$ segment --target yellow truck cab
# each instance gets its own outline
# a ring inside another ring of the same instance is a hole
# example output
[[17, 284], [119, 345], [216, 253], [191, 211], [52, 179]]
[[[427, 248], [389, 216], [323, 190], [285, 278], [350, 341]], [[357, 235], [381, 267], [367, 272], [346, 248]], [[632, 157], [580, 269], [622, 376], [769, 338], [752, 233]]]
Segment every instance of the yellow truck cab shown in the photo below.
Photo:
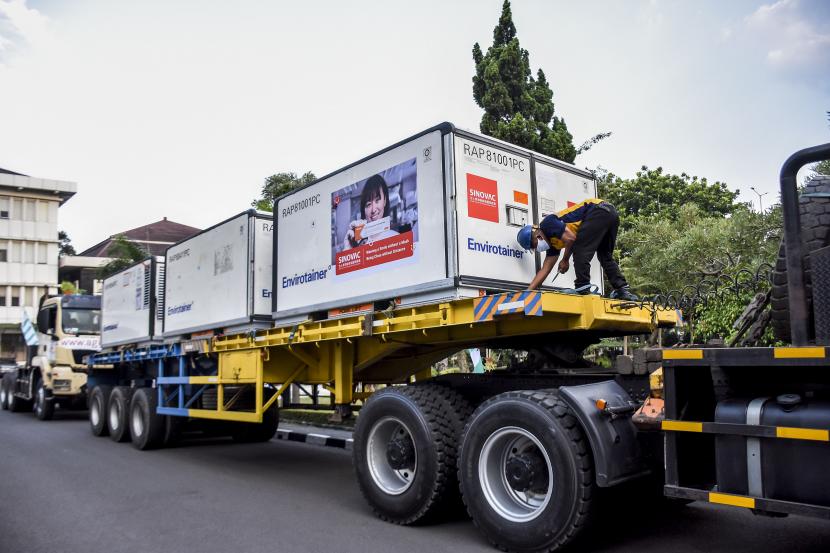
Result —
[[56, 406], [63, 408], [86, 408], [87, 377], [83, 357], [100, 349], [100, 313], [101, 301], [99, 296], [79, 295], [64, 295], [46, 298], [42, 303], [37, 314], [37, 346], [30, 346], [26, 365], [6, 374], [2, 382], [2, 407], [18, 412], [31, 407], [40, 420], [52, 419]]

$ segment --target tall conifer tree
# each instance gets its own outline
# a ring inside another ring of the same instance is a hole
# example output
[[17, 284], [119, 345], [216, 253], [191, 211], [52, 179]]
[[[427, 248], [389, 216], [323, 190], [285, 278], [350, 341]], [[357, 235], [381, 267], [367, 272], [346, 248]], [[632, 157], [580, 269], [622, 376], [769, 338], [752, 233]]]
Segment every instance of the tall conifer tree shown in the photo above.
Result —
[[509, 0], [505, 0], [501, 16], [493, 34], [493, 44], [484, 55], [478, 43], [474, 44], [473, 51], [476, 73], [473, 79], [473, 94], [476, 102], [484, 111], [479, 129], [485, 134], [569, 162], [573, 161], [578, 152], [564, 120], [554, 115], [553, 93], [543, 71], [538, 69], [535, 80], [531, 72], [528, 52], [520, 47], [512, 17]]

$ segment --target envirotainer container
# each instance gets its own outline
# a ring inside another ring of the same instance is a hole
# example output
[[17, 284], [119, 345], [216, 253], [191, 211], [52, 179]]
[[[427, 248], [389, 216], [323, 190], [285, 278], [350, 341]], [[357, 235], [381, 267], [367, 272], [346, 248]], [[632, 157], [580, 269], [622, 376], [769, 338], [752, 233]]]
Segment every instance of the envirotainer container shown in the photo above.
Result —
[[165, 270], [164, 257], [154, 256], [136, 263], [103, 280], [101, 338], [102, 347], [111, 347], [120, 345], [145, 343], [161, 340], [163, 328], [163, 301]]
[[[539, 255], [522, 250], [515, 238], [521, 226], [597, 195], [592, 174], [571, 165], [489, 137], [457, 129], [445, 122], [391, 146], [278, 198], [274, 206], [276, 237], [274, 241], [274, 319], [278, 321], [300, 320], [315, 312], [329, 310], [329, 315], [352, 305], [370, 309], [372, 301], [393, 300], [401, 306], [479, 295], [482, 290], [524, 290], [540, 266]], [[556, 287], [573, 287], [573, 271], [557, 278]], [[595, 259], [592, 266], [592, 283], [602, 287], [601, 269]]]
[[273, 220], [271, 214], [248, 210], [205, 230], [170, 247], [166, 253], [166, 280], [164, 306], [164, 335], [166, 339], [207, 330], [223, 332], [240, 332], [271, 325], [272, 242]]

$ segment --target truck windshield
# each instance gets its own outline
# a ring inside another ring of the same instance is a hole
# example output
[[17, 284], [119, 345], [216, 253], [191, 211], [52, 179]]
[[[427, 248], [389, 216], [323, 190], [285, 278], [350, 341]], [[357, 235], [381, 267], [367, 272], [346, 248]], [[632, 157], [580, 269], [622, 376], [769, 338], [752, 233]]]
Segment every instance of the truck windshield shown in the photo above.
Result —
[[63, 308], [62, 313], [62, 324], [63, 332], [67, 334], [79, 335], [84, 334], [100, 334], [100, 310], [94, 309], [71, 309]]

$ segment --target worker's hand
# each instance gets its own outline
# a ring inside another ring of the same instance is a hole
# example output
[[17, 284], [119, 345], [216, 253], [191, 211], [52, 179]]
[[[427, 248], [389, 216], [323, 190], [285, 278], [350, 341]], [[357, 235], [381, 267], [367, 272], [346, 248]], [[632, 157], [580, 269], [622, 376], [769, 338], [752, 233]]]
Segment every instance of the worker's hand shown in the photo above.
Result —
[[562, 259], [559, 263], [558, 269], [560, 274], [561, 273], [566, 273], [569, 269], [569, 261], [566, 259]]
[[349, 226], [349, 229], [344, 240], [344, 249], [348, 249], [353, 248], [358, 246], [361, 241], [362, 241], [363, 237], [357, 238], [355, 229], [359, 227], [361, 229], [366, 225], [366, 221], [362, 219], [357, 219], [359, 220], [352, 221]]

